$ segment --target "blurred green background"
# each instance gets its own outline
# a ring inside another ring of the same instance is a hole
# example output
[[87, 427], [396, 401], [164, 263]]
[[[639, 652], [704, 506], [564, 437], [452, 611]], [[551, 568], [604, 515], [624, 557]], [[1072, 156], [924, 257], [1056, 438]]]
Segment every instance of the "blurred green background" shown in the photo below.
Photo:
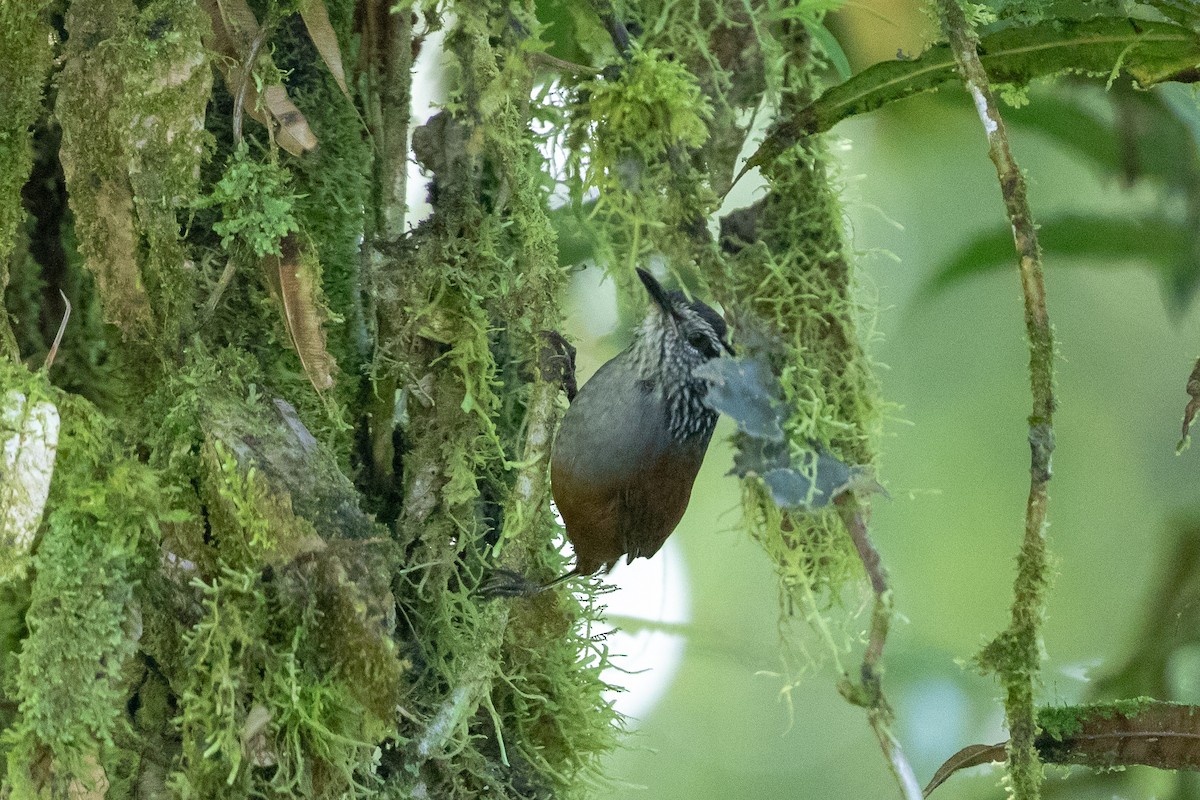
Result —
[[[852, 245], [857, 251], [865, 315], [864, 326], [891, 411], [879, 446], [881, 478], [891, 497], [875, 499], [872, 534], [890, 572], [900, 619], [889, 640], [885, 688], [897, 711], [896, 732], [923, 784], [944, 759], [966, 744], [1004, 740], [997, 684], [964, 664], [1005, 625], [1029, 479], [1025, 420], [1030, 404], [1020, 288], [1014, 267], [984, 272], [935, 293], [925, 288], [939, 264], [976, 236], [1007, 225], [982, 130], [966, 94], [949, 91], [842, 124], [832, 133]], [[1058, 567], [1050, 596], [1042, 703], [1064, 704], [1085, 698], [1089, 682], [1131, 656], [1179, 519], [1200, 510], [1200, 449], [1175, 456], [1187, 377], [1200, 347], [1200, 309], [1173, 310], [1149, 262], [1067, 259], [1045, 240], [1049, 305], [1059, 345], [1057, 439], [1051, 495], [1049, 542]], [[829, 664], [810, 672], [792, 693], [794, 719], [783, 702], [777, 586], [768, 560], [739, 527], [738, 497], [722, 426], [701, 475], [688, 514], [672, 540], [678, 547], [637, 575], [613, 574], [622, 589], [608, 597], [614, 625], [626, 631], [660, 630], [667, 647], [643, 665], [660, 674], [662, 696], [633, 723], [628, 748], [612, 757], [613, 797], [688, 798], [888, 798], [898, 794], [862, 712], [841, 700]], [[1012, 126], [1013, 152], [1027, 175], [1035, 218], [1101, 211], [1116, 218], [1154, 214], [1164, 202], [1160, 186], [1126, 186], [1031, 126]], [[831, 24], [855, 67], [920, 48], [924, 19], [907, 3], [850, 10]], [[592, 268], [578, 277], [571, 332], [579, 343], [582, 378], [626, 342], [622, 333], [603, 337], [614, 318], [601, 311], [612, 286], [598, 286]], [[1170, 796], [1176, 778], [1147, 769], [1066, 782], [1055, 768], [1047, 793], [1074, 798]], [[998, 768], [959, 774], [933, 796], [949, 798], [1003, 797]], [[664, 603], [643, 586], [669, 575], [688, 584], [663, 626], [638, 622], [631, 614], [656, 618]], [[653, 679], [641, 675], [627, 702], [654, 701]], [[1200, 701], [1186, 672], [1176, 682], [1174, 699]], [[750, 181], [736, 190], [727, 207], [743, 206], [756, 196]], [[1038, 93], [1026, 113], [1038, 112]]]

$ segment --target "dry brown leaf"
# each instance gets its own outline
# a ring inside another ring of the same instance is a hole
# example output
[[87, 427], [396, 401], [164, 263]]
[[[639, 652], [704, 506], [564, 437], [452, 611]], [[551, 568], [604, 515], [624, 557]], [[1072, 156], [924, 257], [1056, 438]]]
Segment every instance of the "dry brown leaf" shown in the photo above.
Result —
[[344, 95], [350, 100], [340, 49], [336, 35], [331, 25], [324, 0], [308, 0], [299, 4], [299, 13], [318, 52]]
[[928, 797], [930, 793], [947, 780], [951, 775], [960, 770], [989, 763], [1006, 760], [1005, 742], [994, 745], [985, 745], [979, 744], [967, 746], [953, 755], [939, 768], [923, 791], [923, 796]]
[[316, 265], [308, 263], [299, 238], [292, 233], [281, 239], [281, 256], [268, 255], [264, 262], [268, 283], [279, 298], [283, 307], [285, 324], [306, 374], [319, 393], [331, 387], [336, 364], [327, 349], [323, 322], [326, 317], [326, 310], [321, 300]]
[[[224, 57], [215, 60], [231, 95], [236, 97], [240, 88], [245, 85], [243, 112], [273, 131], [277, 144], [288, 152], [298, 156], [314, 149], [318, 143], [304, 116], [288, 97], [285, 87], [277, 83], [266, 86], [260, 96], [254, 81], [246, 72], [254, 67], [252, 63], [246, 63], [254, 40], [259, 33], [257, 20], [245, 0], [200, 0], [200, 4], [212, 21], [213, 34], [209, 46]], [[271, 62], [269, 54], [264, 52], [258, 57]]]
[[1181, 439], [1177, 446], [1177, 454], [1186, 448], [1189, 442], [1189, 430], [1200, 407], [1200, 359], [1198, 359], [1189, 377], [1186, 387], [1186, 392], [1191, 398], [1185, 408], [1183, 419]]
[[[262, 103], [279, 126], [275, 132], [276, 141], [286, 150], [294, 155], [300, 155], [316, 148], [319, 142], [308, 125], [307, 121], [302, 113], [291, 101], [284, 87], [278, 83], [265, 87], [261, 97]], [[247, 104], [254, 93], [247, 90]]]

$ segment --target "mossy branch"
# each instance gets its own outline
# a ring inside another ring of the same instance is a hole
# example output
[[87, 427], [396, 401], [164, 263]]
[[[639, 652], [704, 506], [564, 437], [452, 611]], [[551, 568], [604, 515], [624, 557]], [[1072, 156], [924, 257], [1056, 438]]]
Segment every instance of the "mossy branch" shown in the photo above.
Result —
[[1031, 450], [1031, 484], [1027, 504], [1024, 537], [1019, 555], [1010, 626], [984, 649], [978, 658], [982, 667], [997, 672], [1006, 692], [1006, 715], [1011, 737], [1008, 748], [1009, 791], [1016, 800], [1033, 800], [1039, 797], [1042, 774], [1035, 744], [1038, 728], [1033, 696], [1042, 654], [1040, 626], [1044, 609], [1048, 569], [1044, 535], [1047, 511], [1047, 484], [1051, 476], [1051, 457], [1054, 446], [1052, 418], [1054, 408], [1053, 385], [1054, 341], [1046, 304], [1042, 266], [1035, 225], [1028, 204], [1025, 180], [1011, 153], [1006, 128], [978, 53], [978, 40], [957, 0], [938, 0], [939, 15], [965, 85], [973, 99], [987, 135], [990, 157], [995, 165], [1006, 209], [1012, 226], [1025, 305], [1025, 321], [1030, 350], [1030, 373], [1033, 408], [1029, 421], [1029, 439]]
[[[364, 39], [371, 65], [366, 74], [368, 117], [375, 149], [372, 214], [368, 215], [367, 232], [372, 244], [363, 248], [366, 296], [373, 302], [377, 273], [383, 268], [384, 258], [378, 243], [398, 241], [404, 234], [407, 211], [407, 176], [409, 153], [409, 130], [412, 111], [413, 28], [411, 9], [401, 9], [399, 13], [391, 13], [382, 5], [369, 4], [365, 9]], [[374, 384], [369, 417], [369, 460], [371, 484], [376, 494], [395, 502], [395, 410], [398, 382], [392, 373], [386, 370]], [[396, 334], [394, 320], [387, 314], [373, 315], [377, 337], [389, 342]]]

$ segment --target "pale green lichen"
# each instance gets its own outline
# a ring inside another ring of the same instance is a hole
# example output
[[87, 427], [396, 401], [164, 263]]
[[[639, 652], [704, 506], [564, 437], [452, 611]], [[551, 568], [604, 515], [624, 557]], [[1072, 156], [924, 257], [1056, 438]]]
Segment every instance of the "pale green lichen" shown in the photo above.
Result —
[[594, 152], [593, 169], [609, 174], [620, 169], [620, 156], [636, 154], [648, 159], [664, 156], [670, 147], [699, 148], [709, 137], [707, 122], [713, 116], [709, 102], [701, 92], [697, 81], [684, 65], [653, 49], [645, 50], [638, 48], [613, 80], [598, 79], [582, 84], [579, 89], [587, 96], [585, 111], [595, 123], [594, 136], [601, 145]]

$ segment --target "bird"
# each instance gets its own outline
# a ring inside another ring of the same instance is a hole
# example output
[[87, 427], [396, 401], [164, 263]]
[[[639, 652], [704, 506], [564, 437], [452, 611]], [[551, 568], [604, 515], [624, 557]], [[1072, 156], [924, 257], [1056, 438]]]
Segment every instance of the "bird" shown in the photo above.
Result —
[[693, 485], [712, 436], [718, 414], [705, 404], [707, 385], [693, 370], [724, 352], [734, 356], [725, 321], [714, 309], [700, 300], [689, 300], [681, 291], [666, 291], [650, 273], [640, 268], [636, 271], [650, 298], [650, 308], [628, 347], [606, 363], [581, 387], [563, 417], [551, 452], [551, 491], [576, 557], [574, 569], [554, 580], [537, 586], [507, 571], [491, 587], [492, 594], [534, 594], [574, 577], [609, 571], [621, 559], [651, 558], [677, 527], [689, 503]]

